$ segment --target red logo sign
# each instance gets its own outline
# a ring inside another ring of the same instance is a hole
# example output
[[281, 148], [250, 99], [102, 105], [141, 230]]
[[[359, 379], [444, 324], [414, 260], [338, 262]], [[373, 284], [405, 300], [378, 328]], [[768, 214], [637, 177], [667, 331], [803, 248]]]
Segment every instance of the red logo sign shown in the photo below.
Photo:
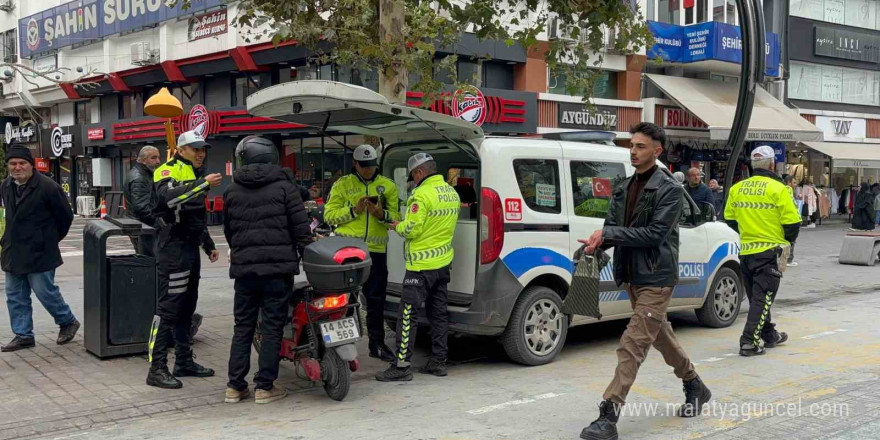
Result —
[[611, 197], [611, 184], [610, 179], [594, 177], [592, 180], [592, 186], [593, 196], [597, 198], [600, 197]]
[[523, 218], [522, 213], [522, 200], [517, 198], [507, 198], [504, 203], [505, 217], [506, 221], [522, 221]]
[[686, 110], [678, 108], [665, 108], [664, 120], [664, 127], [669, 128], [696, 129], [707, 129], [708, 125], [696, 116]]
[[87, 139], [90, 140], [103, 140], [104, 138], [104, 129], [102, 128], [92, 128], [87, 130]]
[[192, 107], [189, 117], [189, 124], [190, 130], [194, 131], [201, 137], [206, 138], [211, 132], [210, 119], [210, 115], [207, 109], [203, 105], [199, 104]]
[[36, 169], [40, 172], [46, 173], [50, 171], [50, 165], [49, 160], [42, 158], [34, 158], [35, 164]]
[[478, 89], [476, 94], [459, 90], [454, 94], [452, 104], [453, 116], [480, 126], [485, 122], [487, 113], [487, 104], [484, 95]]
[[167, 170], [162, 170], [161, 175], [163, 177], [167, 177], [171, 175], [170, 170], [169, 170], [165, 169]]

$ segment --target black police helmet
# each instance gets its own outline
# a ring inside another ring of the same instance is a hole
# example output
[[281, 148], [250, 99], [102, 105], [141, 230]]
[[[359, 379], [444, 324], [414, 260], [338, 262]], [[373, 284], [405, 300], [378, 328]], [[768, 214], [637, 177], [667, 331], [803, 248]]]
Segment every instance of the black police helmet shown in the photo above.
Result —
[[280, 160], [277, 148], [270, 140], [257, 136], [252, 135], [246, 137], [240, 141], [235, 150], [235, 155], [238, 165], [241, 166], [259, 163], [279, 164]]

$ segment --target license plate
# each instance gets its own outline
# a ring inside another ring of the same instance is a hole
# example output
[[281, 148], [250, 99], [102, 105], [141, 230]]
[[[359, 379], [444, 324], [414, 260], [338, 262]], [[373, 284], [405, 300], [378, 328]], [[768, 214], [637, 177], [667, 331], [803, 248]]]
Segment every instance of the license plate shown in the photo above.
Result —
[[325, 345], [330, 344], [336, 344], [360, 338], [358, 325], [354, 317], [349, 317], [340, 320], [322, 323], [320, 325], [322, 335]]

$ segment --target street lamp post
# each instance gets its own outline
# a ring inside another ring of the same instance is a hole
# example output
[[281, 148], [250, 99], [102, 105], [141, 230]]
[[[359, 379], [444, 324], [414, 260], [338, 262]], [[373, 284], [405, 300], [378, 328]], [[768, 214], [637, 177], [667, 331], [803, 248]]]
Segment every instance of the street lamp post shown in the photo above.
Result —
[[176, 141], [173, 124], [173, 119], [183, 114], [183, 109], [180, 101], [169, 92], [168, 88], [163, 87], [160, 91], [148, 99], [144, 107], [145, 114], [166, 119], [165, 123], [166, 135], [166, 140], [168, 147], [166, 160], [170, 160], [176, 152]]

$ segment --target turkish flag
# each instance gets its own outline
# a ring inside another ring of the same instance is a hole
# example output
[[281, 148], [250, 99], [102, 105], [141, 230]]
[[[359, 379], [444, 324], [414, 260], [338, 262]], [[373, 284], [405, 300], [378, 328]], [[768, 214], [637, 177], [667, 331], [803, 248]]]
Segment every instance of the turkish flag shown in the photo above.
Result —
[[592, 179], [593, 197], [597, 198], [600, 197], [611, 197], [611, 184], [610, 179], [604, 178], [600, 178], [596, 177]]

